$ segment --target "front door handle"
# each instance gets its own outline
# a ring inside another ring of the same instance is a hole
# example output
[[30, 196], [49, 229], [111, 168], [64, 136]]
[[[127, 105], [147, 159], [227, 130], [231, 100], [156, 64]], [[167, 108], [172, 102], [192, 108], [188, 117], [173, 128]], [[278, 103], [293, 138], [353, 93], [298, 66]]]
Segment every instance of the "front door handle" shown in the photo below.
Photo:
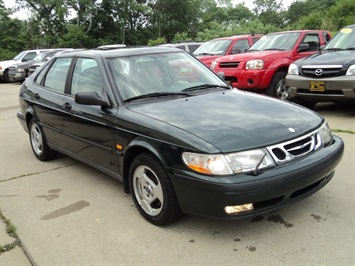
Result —
[[72, 105], [70, 103], [66, 103], [63, 105], [63, 109], [68, 110], [66, 111], [70, 111], [72, 109]]
[[37, 93], [35, 93], [34, 96], [35, 99], [38, 100], [40, 99], [40, 95]]

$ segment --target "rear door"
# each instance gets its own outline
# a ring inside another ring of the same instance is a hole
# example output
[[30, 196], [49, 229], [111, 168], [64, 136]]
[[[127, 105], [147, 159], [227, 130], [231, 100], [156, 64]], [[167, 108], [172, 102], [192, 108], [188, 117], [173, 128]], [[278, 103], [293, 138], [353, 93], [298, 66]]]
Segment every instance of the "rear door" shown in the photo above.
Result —
[[63, 134], [62, 133], [62, 120], [65, 113], [63, 109], [65, 86], [66, 79], [71, 62], [71, 58], [58, 58], [51, 64], [49, 64], [35, 77], [33, 91], [33, 107], [35, 111], [36, 118], [41, 126], [49, 144], [57, 147], [62, 148], [65, 143]]

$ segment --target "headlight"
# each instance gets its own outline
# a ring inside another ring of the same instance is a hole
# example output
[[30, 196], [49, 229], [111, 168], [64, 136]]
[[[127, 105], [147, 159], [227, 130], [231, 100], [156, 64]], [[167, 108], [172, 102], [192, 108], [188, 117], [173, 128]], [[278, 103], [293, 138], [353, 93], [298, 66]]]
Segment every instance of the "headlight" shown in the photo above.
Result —
[[213, 70], [214, 70], [217, 64], [217, 62], [215, 61], [213, 61], [210, 66], [210, 69]]
[[354, 76], [355, 74], [355, 65], [351, 65], [348, 69], [346, 73], [347, 77], [349, 74], [350, 76]]
[[299, 75], [299, 70], [297, 65], [295, 64], [291, 64], [288, 69], [288, 74], [293, 75]]
[[327, 123], [324, 123], [322, 127], [319, 129], [319, 133], [322, 143], [325, 145], [329, 144], [332, 141], [333, 137], [333, 136], [329, 127]]
[[253, 171], [274, 166], [275, 164], [270, 155], [265, 149], [254, 150], [246, 151], [224, 155], [220, 154], [212, 155], [189, 153], [183, 153], [182, 157], [185, 164], [190, 168], [195, 171], [203, 174], [216, 175], [230, 175], [234, 173], [240, 173], [253, 172]]
[[17, 68], [17, 72], [25, 72], [25, 69], [23, 68]]
[[260, 59], [256, 59], [258, 60], [251, 60], [247, 61], [246, 65], [246, 69], [263, 69], [264, 67], [264, 61]]

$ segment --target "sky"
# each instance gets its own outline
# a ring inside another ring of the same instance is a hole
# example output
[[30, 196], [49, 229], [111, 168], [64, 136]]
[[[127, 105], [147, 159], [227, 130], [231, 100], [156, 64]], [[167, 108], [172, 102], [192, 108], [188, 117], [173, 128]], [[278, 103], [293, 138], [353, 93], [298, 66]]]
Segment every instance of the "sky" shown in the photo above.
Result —
[[[251, 11], [253, 8], [253, 4], [254, 0], [233, 0], [235, 4], [244, 3], [244, 5], [250, 9]], [[20, 19], [25, 19], [29, 17], [29, 14], [25, 13], [27, 12], [23, 10], [18, 11], [20, 12], [15, 13], [12, 17], [16, 17]], [[15, 5], [14, 0], [3, 0], [4, 4], [6, 8], [10, 8], [14, 6]], [[295, 0], [283, 0], [281, 1], [282, 3], [284, 8], [288, 8]]]

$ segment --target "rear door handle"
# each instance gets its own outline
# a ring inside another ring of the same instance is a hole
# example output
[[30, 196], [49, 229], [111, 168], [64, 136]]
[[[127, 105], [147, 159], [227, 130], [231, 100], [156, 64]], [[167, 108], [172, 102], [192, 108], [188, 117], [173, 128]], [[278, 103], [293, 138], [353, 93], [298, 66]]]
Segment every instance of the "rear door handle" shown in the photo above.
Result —
[[63, 105], [63, 109], [68, 110], [66, 111], [70, 111], [72, 109], [72, 105], [70, 103], [66, 103]]
[[35, 93], [34, 96], [35, 99], [38, 100], [40, 99], [40, 95], [37, 93]]

